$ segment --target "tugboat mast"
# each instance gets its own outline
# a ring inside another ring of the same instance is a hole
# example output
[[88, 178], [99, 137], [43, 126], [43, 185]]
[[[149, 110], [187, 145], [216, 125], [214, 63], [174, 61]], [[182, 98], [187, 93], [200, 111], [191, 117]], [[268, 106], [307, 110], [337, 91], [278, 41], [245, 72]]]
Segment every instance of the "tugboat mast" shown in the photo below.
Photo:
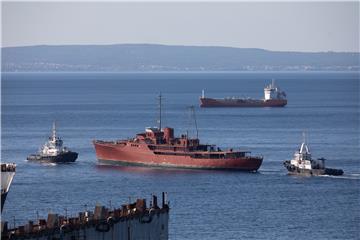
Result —
[[56, 139], [56, 121], [53, 122], [52, 136], [52, 140], [55, 141]]
[[303, 137], [303, 143], [306, 143], [306, 135], [305, 131], [302, 133]]

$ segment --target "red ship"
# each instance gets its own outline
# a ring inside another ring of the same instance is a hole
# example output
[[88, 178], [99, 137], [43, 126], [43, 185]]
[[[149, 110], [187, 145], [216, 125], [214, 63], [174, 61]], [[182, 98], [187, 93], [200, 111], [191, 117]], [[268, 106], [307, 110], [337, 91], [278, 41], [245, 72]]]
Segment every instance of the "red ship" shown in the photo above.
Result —
[[220, 98], [209, 98], [205, 97], [204, 89], [200, 98], [200, 107], [284, 107], [287, 103], [286, 97], [286, 93], [279, 88], [275, 86], [274, 79], [272, 83], [264, 88], [264, 99], [239, 98], [235, 97]]
[[189, 137], [188, 134], [184, 134], [179, 137], [174, 137], [174, 129], [169, 127], [161, 128], [161, 94], [159, 98], [160, 104], [159, 127], [146, 128], [145, 132], [136, 134], [134, 138], [130, 140], [119, 140], [111, 141], [93, 140], [97, 158], [99, 162], [107, 164], [132, 165], [137, 166], [163, 167], [180, 168], [203, 169], [232, 170], [253, 171], [257, 171], [261, 165], [263, 158], [259, 156], [251, 156], [249, 151], [235, 150], [234, 149], [222, 150], [214, 145], [205, 144], [201, 144], [198, 137], [194, 138]]

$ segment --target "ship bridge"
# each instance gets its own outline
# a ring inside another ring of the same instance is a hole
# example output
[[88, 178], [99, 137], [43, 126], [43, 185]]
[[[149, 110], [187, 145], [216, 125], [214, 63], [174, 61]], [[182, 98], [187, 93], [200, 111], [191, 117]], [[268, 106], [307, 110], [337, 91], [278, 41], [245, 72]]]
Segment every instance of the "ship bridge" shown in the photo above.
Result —
[[280, 88], [275, 85], [275, 80], [273, 79], [271, 84], [265, 87], [264, 90], [264, 98], [265, 100], [280, 99], [286, 99], [286, 94], [285, 92], [280, 90]]

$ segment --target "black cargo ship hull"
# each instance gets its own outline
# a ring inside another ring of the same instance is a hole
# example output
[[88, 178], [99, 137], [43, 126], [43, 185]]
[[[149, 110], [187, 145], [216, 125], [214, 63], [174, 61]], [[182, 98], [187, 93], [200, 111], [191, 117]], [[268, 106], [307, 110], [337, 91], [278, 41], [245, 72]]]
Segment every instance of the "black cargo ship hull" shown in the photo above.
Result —
[[267, 100], [261, 99], [230, 99], [222, 98], [224, 99], [206, 98], [200, 98], [200, 107], [214, 108], [217, 107], [283, 107], [288, 104], [286, 99], [271, 99]]
[[75, 162], [78, 156], [78, 153], [69, 151], [70, 152], [61, 153], [55, 156], [44, 155], [38, 154], [33, 154], [28, 156], [27, 159], [29, 161], [49, 162], [52, 163], [66, 163]]
[[295, 175], [312, 176], [316, 176], [327, 175], [338, 176], [343, 175], [343, 170], [339, 169], [323, 168], [325, 169], [305, 169], [299, 168], [291, 164], [290, 165], [290, 161], [286, 161], [285, 160], [284, 165], [287, 169], [290, 175], [291, 174]]

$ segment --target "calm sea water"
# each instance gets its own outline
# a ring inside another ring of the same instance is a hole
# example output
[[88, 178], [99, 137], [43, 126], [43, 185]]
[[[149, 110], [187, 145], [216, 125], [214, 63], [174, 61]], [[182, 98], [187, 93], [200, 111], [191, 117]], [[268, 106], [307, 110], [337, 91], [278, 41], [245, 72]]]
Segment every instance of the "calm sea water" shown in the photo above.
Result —
[[[18, 163], [17, 172], [9, 193], [2, 218], [12, 223], [23, 224], [28, 220], [47, 216], [48, 211], [71, 215], [100, 203], [117, 207], [131, 199], [142, 197], [149, 199], [152, 193], [168, 192], [171, 206], [170, 239], [360, 239], [360, 164], [359, 141], [359, 76], [353, 73], [265, 73], [111, 74], [68, 74], [2, 74], [2, 126], [1, 157], [2, 161]], [[156, 95], [161, 91], [164, 97], [164, 124], [175, 128], [176, 135], [188, 131], [194, 135], [194, 126], [187, 110], [188, 106], [195, 104], [201, 142], [216, 144], [222, 147], [239, 147], [251, 150], [254, 155], [264, 155], [264, 162], [258, 173], [108, 167], [98, 165], [91, 142], [94, 139], [118, 139], [132, 137], [146, 127], [156, 125], [157, 109]], [[213, 97], [236, 96], [248, 96], [262, 99], [264, 86], [270, 82], [271, 78], [275, 78], [279, 86], [287, 92], [289, 104], [283, 108], [200, 109], [197, 101], [204, 88], [207, 95]], [[328, 167], [341, 168], [346, 172], [343, 177], [289, 177], [281, 162], [291, 158], [301, 142], [303, 130], [308, 133], [308, 141], [314, 157], [326, 157]], [[59, 165], [30, 163], [25, 160], [27, 155], [35, 152], [47, 139], [54, 119], [58, 124], [58, 131], [67, 146], [80, 153], [75, 164]]]

